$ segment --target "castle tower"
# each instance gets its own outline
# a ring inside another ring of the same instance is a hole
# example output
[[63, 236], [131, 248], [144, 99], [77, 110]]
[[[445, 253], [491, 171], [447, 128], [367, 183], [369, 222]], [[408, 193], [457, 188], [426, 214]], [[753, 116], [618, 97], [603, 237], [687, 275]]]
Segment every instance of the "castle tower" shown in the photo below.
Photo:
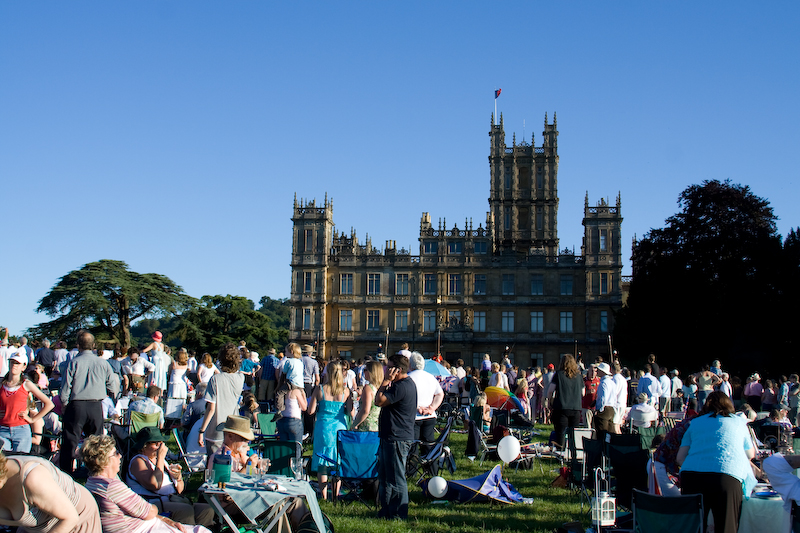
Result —
[[[325, 195], [323, 206], [317, 206], [315, 200], [307, 201], [295, 199], [292, 219], [293, 230], [292, 258], [291, 263], [292, 273], [290, 338], [307, 340], [309, 343], [326, 338], [325, 296], [327, 289], [327, 273], [329, 262], [329, 254], [334, 238], [333, 203]], [[324, 351], [324, 342], [317, 348]]]
[[511, 148], [506, 146], [503, 118], [495, 125], [493, 116], [490, 133], [490, 193], [489, 202], [493, 247], [500, 254], [528, 255], [533, 253], [554, 256], [558, 254], [557, 220], [558, 201], [557, 188], [558, 156], [557, 151], [557, 127], [555, 113], [553, 123], [549, 125], [545, 114], [545, 128], [543, 132], [543, 146], [535, 148], [532, 137], [530, 144], [523, 140], [518, 144], [514, 136]]
[[584, 228], [584, 236], [582, 248], [586, 272], [587, 300], [601, 300], [621, 297], [620, 282], [622, 267], [621, 223], [623, 219], [621, 215], [621, 196], [617, 196], [616, 205], [610, 205], [606, 200], [602, 199], [594, 206], [589, 205], [588, 191], [585, 200], [585, 212], [583, 222]]

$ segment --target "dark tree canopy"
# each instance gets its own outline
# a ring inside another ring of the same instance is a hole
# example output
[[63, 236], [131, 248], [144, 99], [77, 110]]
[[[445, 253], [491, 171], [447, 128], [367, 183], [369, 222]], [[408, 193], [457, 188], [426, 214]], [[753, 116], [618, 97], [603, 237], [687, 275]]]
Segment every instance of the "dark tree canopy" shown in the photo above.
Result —
[[125, 350], [131, 343], [130, 327], [132, 322], [143, 317], [176, 313], [192, 301], [171, 279], [159, 274], [140, 274], [129, 270], [125, 262], [112, 260], [100, 260], [86, 265], [63, 276], [47, 295], [41, 299], [37, 310], [55, 318], [51, 321], [37, 325], [32, 331], [36, 336], [48, 336], [54, 338], [73, 337], [81, 327], [90, 330], [99, 340], [119, 343]]
[[740, 373], [771, 369], [772, 358], [786, 348], [788, 331], [781, 315], [787, 311], [785, 276], [792, 263], [787, 258], [789, 241], [797, 243], [797, 237], [789, 237], [785, 251], [775, 225], [776, 218], [767, 200], [754, 195], [748, 187], [719, 181], [708, 181], [691, 186], [681, 193], [678, 203], [682, 211], [667, 219], [665, 228], [652, 230], [634, 245], [632, 258], [633, 274], [628, 301], [618, 317], [615, 339], [624, 357], [640, 362], [649, 353], [656, 353], [666, 365], [684, 366], [685, 372], [696, 371], [717, 358], [727, 367]]

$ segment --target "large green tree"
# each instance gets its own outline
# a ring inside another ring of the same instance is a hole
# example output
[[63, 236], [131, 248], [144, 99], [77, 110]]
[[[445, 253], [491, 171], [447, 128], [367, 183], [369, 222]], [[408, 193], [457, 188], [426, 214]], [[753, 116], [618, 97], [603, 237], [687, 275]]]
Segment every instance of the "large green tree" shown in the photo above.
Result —
[[143, 274], [131, 271], [125, 262], [113, 260], [100, 260], [86, 265], [63, 276], [39, 303], [38, 312], [44, 312], [54, 320], [36, 325], [31, 332], [36, 335], [57, 338], [71, 337], [81, 328], [89, 329], [100, 340], [119, 343], [126, 350], [131, 344], [130, 326], [132, 322], [142, 317], [157, 316], [181, 312], [193, 299], [183, 293], [182, 288], [165, 276], [153, 273]]
[[226, 295], [203, 296], [200, 302], [185, 311], [178, 319], [175, 329], [170, 332], [170, 336], [180, 340], [183, 346], [199, 351], [215, 349], [227, 342], [246, 341], [251, 349], [262, 350], [280, 346], [287, 341], [288, 331], [284, 328], [275, 327], [272, 319], [264, 313], [256, 310], [253, 302], [245, 297]]
[[781, 320], [776, 318], [787, 308], [782, 273], [786, 264], [774, 213], [767, 200], [754, 195], [748, 187], [714, 180], [690, 186], [679, 195], [680, 212], [667, 219], [665, 228], [653, 229], [634, 245], [632, 257], [633, 274], [628, 301], [618, 317], [615, 340], [624, 357], [639, 361], [651, 352], [656, 353], [665, 364], [683, 366], [685, 371], [694, 371], [718, 358], [729, 368], [741, 373], [772, 368], [772, 360], [788, 331], [782, 331]]

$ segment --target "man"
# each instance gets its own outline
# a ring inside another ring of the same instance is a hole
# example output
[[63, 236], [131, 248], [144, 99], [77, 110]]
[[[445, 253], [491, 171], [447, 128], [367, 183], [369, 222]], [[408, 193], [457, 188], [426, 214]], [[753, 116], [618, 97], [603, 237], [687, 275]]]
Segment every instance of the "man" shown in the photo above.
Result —
[[663, 413], [667, 412], [669, 406], [672, 390], [672, 383], [667, 373], [666, 367], [660, 367], [659, 385], [661, 389], [659, 399], [659, 411]]
[[721, 376], [722, 372], [721, 368], [721, 364], [719, 360], [714, 360], [711, 365], [710, 369], [709, 370], [713, 373], [718, 376]]
[[[542, 379], [542, 390], [547, 391], [555, 373], [555, 368], [552, 363], [547, 365], [547, 371], [544, 375]], [[544, 418], [543, 423], [550, 424], [550, 399], [543, 396], [543, 412]]]
[[[303, 352], [301, 360], [303, 364], [303, 379], [306, 397], [310, 398], [316, 386], [320, 385], [320, 373], [318, 361], [313, 357], [314, 351], [312, 346], [306, 344], [302, 347]], [[314, 420], [314, 416], [303, 412], [304, 429], [304, 433], [313, 434]]]
[[595, 408], [594, 424], [597, 432], [599, 440], [604, 441], [606, 433], [613, 432], [613, 423], [615, 414], [616, 390], [616, 385], [613, 380], [611, 368], [606, 362], [602, 362], [596, 365], [597, 374], [600, 378], [600, 383], [598, 387]]
[[123, 371], [123, 375], [128, 376], [129, 387], [136, 393], [142, 390], [146, 381], [145, 377], [147, 373], [155, 371], [155, 365], [154, 365], [140, 356], [137, 348], [131, 347], [128, 352], [128, 358], [122, 362]]
[[630, 410], [628, 414], [628, 419], [630, 419], [634, 427], [641, 428], [649, 428], [658, 421], [658, 413], [653, 406], [648, 403], [648, 398], [646, 394], [642, 393], [637, 396], [637, 402]]
[[102, 401], [110, 392], [115, 395], [117, 384], [111, 366], [92, 352], [95, 347], [95, 338], [89, 331], [82, 330], [78, 333], [77, 340], [79, 354], [68, 362], [61, 381], [61, 388], [59, 394], [62, 405], [63, 421], [62, 443], [60, 457], [60, 469], [72, 476], [74, 454], [82, 435], [103, 435], [103, 422]]
[[223, 439], [221, 447], [212, 455], [208, 457], [207, 469], [213, 469], [214, 456], [231, 455], [231, 471], [246, 474], [248, 463], [256, 468], [262, 465], [267, 469], [269, 465], [269, 459], [262, 459], [263, 463], [259, 463], [258, 454], [249, 454], [249, 444], [255, 437], [248, 418], [236, 415], [229, 415], [226, 420], [223, 431]]
[[412, 352], [410, 359], [410, 371], [407, 376], [413, 380], [417, 390], [417, 411], [415, 419], [414, 440], [421, 440], [421, 453], [426, 455], [435, 439], [436, 411], [444, 399], [444, 392], [436, 378], [424, 370], [425, 362], [423, 356], [418, 352]]
[[378, 516], [385, 519], [406, 519], [408, 514], [408, 493], [406, 477], [406, 460], [414, 438], [415, 417], [417, 410], [417, 389], [413, 380], [408, 377], [409, 359], [396, 353], [389, 358], [387, 372], [384, 380], [376, 392], [374, 403], [381, 408], [379, 419], [379, 432], [380, 442], [378, 454], [379, 495], [380, 509]]
[[9, 369], [8, 360], [11, 356], [15, 350], [9, 347], [9, 333], [7, 328], [1, 328], [4, 329], [4, 336], [2, 340], [0, 340], [0, 376], [4, 376], [8, 373]]
[[27, 337], [23, 336], [20, 340], [21, 345], [18, 349], [18, 352], [24, 352], [24, 354], [27, 358], [29, 364], [34, 362], [34, 353], [32, 348], [28, 345], [28, 341]]
[[677, 369], [673, 369], [672, 374], [671, 384], [672, 392], [671, 397], [676, 399], [677, 395], [677, 391], [681, 390], [683, 386], [683, 382], [679, 377], [679, 372]]
[[55, 352], [50, 347], [50, 341], [46, 338], [42, 340], [42, 348], [38, 350], [36, 357], [38, 363], [42, 365], [44, 368], [46, 376], [49, 378], [56, 360]]
[[719, 385], [719, 390], [726, 394], [730, 398], [732, 399], [732, 387], [729, 381], [729, 375], [727, 372], [723, 372], [721, 375], [722, 380]]
[[129, 407], [126, 413], [126, 424], [130, 424], [130, 412], [138, 412], [144, 414], [148, 414], [159, 413], [158, 427], [163, 430], [164, 422], [164, 413], [162, 408], [157, 403], [163, 392], [158, 386], [152, 385], [147, 388], [146, 394], [146, 398], [139, 400], [130, 403]]
[[261, 361], [262, 365], [261, 377], [258, 392], [258, 400], [261, 402], [267, 402], [270, 406], [274, 403], [277, 380], [276, 369], [280, 361], [277, 357], [275, 348], [270, 348], [267, 353], [267, 356]]
[[655, 354], [650, 353], [648, 357], [648, 362], [651, 367], [651, 372], [652, 376], [656, 377], [660, 376], [660, 366], [656, 362], [656, 358]]
[[652, 367], [650, 363], [644, 365], [644, 369], [645, 374], [639, 380], [637, 390], [637, 395], [643, 393], [648, 394], [648, 402], [655, 407], [658, 405], [660, 394], [661, 396], [661, 389], [659, 381], [652, 375]]
[[789, 414], [788, 416], [793, 425], [797, 426], [798, 408], [800, 405], [800, 376], [797, 374], [791, 374], [789, 379], [790, 383], [788, 398]]
[[618, 359], [615, 359], [610, 367], [613, 373], [612, 377], [615, 387], [614, 397], [612, 404], [614, 408], [614, 417], [613, 421], [614, 427], [614, 432], [618, 434], [621, 433], [621, 427], [626, 413], [628, 401], [628, 383], [625, 377], [622, 373], [622, 369]]
[[466, 377], [466, 372], [464, 368], [464, 363], [463, 359], [458, 359], [456, 362], [456, 376], [460, 382], [462, 380]]

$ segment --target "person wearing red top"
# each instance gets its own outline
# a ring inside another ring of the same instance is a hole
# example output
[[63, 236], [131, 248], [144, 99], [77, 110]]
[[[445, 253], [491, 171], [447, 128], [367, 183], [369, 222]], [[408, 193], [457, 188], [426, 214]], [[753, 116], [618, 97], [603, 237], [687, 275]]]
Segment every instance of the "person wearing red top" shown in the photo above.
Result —
[[600, 377], [597, 375], [596, 366], [591, 364], [584, 379], [585, 392], [581, 402], [583, 423], [584, 422], [587, 427], [592, 427], [591, 421], [592, 413], [592, 409], [596, 399], [597, 389], [600, 383]]
[[[18, 352], [9, 358], [9, 371], [3, 379], [0, 389], [0, 436], [7, 441], [6, 450], [30, 453], [32, 444], [31, 424], [43, 418], [54, 406], [51, 400], [31, 381], [25, 378], [24, 373], [28, 363], [27, 356]], [[43, 409], [33, 416], [29, 416], [29, 408], [28, 399], [29, 393], [42, 402]]]

